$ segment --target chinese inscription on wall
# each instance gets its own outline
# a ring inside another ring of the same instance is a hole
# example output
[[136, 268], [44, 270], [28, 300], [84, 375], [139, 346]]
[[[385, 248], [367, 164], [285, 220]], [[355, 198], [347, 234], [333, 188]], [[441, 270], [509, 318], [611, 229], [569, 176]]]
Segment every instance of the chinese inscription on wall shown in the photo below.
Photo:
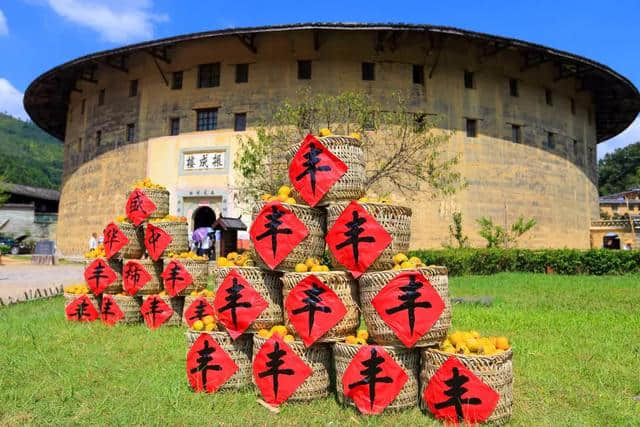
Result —
[[213, 169], [224, 169], [225, 165], [225, 153], [220, 151], [215, 152], [207, 152], [185, 153], [184, 158], [183, 169], [187, 171], [199, 171]]

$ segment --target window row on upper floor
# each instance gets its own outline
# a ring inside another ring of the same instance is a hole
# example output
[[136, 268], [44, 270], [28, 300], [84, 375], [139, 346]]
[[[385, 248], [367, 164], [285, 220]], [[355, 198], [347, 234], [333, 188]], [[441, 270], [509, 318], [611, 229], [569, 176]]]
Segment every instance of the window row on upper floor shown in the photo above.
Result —
[[[198, 65], [196, 87], [200, 89], [219, 87], [221, 78], [221, 62]], [[297, 60], [297, 79], [302, 80], [312, 80], [312, 60]], [[235, 70], [235, 84], [248, 83], [250, 78], [250, 63], [234, 64]], [[376, 81], [376, 62], [361, 62], [361, 80], [366, 81]], [[423, 64], [412, 64], [411, 82], [416, 85], [425, 85], [425, 70]], [[477, 77], [474, 71], [464, 70], [461, 79], [461, 83], [465, 89], [472, 90], [477, 88]], [[168, 84], [171, 90], [182, 90], [184, 82], [184, 71], [173, 71]], [[505, 78], [505, 84], [510, 96], [514, 98], [520, 97], [520, 81], [516, 78]], [[546, 106], [553, 106], [555, 95], [551, 88], [542, 88]], [[129, 81], [129, 97], [137, 97], [139, 93], [139, 81], [135, 79]], [[105, 106], [106, 89], [102, 88], [98, 93], [97, 106]], [[576, 114], [576, 102], [573, 97], [569, 97], [569, 110], [572, 115]], [[589, 125], [593, 122], [592, 109], [587, 108], [587, 118]], [[87, 100], [81, 99], [80, 114], [84, 114]]]

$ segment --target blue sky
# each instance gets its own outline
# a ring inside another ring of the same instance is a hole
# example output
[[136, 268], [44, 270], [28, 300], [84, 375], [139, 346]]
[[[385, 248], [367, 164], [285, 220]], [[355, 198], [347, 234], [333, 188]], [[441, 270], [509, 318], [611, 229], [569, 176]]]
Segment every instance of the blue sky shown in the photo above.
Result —
[[[134, 42], [186, 33], [231, 27], [310, 22], [399, 22], [444, 25], [522, 39], [579, 54], [608, 65], [640, 87], [640, 0], [596, 1], [541, 0], [533, 1], [414, 1], [344, 0], [340, 1], [216, 0], [0, 0], [0, 110], [25, 118], [21, 98], [28, 84], [40, 74], [56, 65], [85, 54]], [[599, 145], [599, 157], [616, 147], [640, 140], [640, 118], [629, 129], [612, 140]]]

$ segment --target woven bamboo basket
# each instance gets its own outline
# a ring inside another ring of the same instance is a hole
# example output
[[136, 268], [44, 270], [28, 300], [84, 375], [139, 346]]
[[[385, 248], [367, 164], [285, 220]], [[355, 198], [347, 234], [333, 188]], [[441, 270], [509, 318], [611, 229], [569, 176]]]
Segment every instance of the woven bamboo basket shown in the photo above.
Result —
[[280, 280], [280, 273], [255, 267], [216, 267], [214, 277], [214, 291], [216, 292], [221, 284], [232, 269], [237, 270], [265, 300], [269, 305], [254, 321], [247, 330], [247, 332], [255, 332], [261, 329], [269, 329], [273, 326], [283, 323], [282, 296], [282, 283]]
[[[316, 206], [324, 206], [330, 203], [355, 200], [361, 198], [365, 193], [365, 167], [364, 154], [361, 142], [354, 138], [346, 136], [329, 136], [318, 138], [320, 142], [332, 152], [337, 157], [345, 163], [348, 168], [344, 175], [336, 182], [320, 201]], [[302, 146], [302, 141], [292, 145], [287, 154], [289, 163], [298, 150]], [[299, 201], [304, 201], [294, 190], [293, 196]]]
[[180, 262], [191, 275], [193, 280], [191, 284], [177, 294], [183, 296], [188, 296], [193, 291], [199, 291], [206, 288], [208, 279], [209, 267], [208, 260], [198, 260], [174, 258], [164, 258], [164, 263], [165, 269], [173, 259], [174, 260]]
[[[183, 312], [182, 317], [182, 321], [183, 325], [188, 326], [187, 319], [186, 321], [185, 314], [187, 310], [194, 301], [198, 298], [203, 298], [199, 296], [193, 296], [187, 295], [184, 299]], [[213, 308], [214, 305], [214, 297], [204, 297], [207, 301]]]
[[[360, 298], [363, 315], [368, 330], [371, 337], [375, 342], [386, 345], [404, 345], [398, 338], [392, 329], [385, 323], [371, 303], [373, 299], [388, 283], [392, 279], [406, 270], [389, 270], [379, 272], [365, 273], [359, 278]], [[438, 266], [420, 268], [416, 269], [428, 279], [445, 304], [442, 314], [429, 331], [415, 343], [415, 347], [433, 346], [442, 342], [451, 326], [451, 307], [448, 289], [448, 271], [446, 267]]]
[[143, 227], [136, 227], [131, 223], [125, 221], [117, 224], [122, 232], [128, 239], [128, 243], [117, 252], [113, 257], [119, 259], [140, 259], [144, 250], [144, 231]]
[[[123, 291], [122, 273], [123, 265], [122, 260], [117, 259], [113, 258], [109, 259], [105, 258], [102, 258], [116, 274], [116, 280], [107, 287], [102, 293], [109, 294], [115, 294], [119, 293]], [[85, 268], [89, 266], [95, 259], [85, 259]]]
[[127, 296], [117, 295], [112, 296], [125, 316], [118, 323], [138, 323], [142, 321], [141, 306], [141, 299], [138, 297]]
[[[276, 266], [275, 270], [286, 271], [293, 271], [296, 264], [303, 263], [308, 257], [322, 258], [325, 248], [325, 240], [326, 220], [324, 212], [321, 210], [302, 205], [283, 204], [284, 207], [293, 212], [302, 223], [307, 227], [309, 234]], [[251, 253], [252, 258], [256, 261], [257, 265], [268, 269], [268, 267], [252, 246]], [[260, 212], [266, 204], [266, 202], [258, 202], [252, 211], [254, 221]]]
[[[295, 342], [286, 344], [312, 369], [312, 374], [307, 378], [289, 398], [288, 401], [293, 402], [304, 402], [328, 396], [331, 383], [330, 373], [331, 368], [331, 347], [327, 344], [315, 344], [307, 348], [302, 341], [296, 340]], [[254, 335], [253, 338], [253, 356], [255, 356], [267, 339]]]
[[193, 345], [201, 333], [205, 333], [210, 335], [234, 361], [239, 368], [235, 373], [226, 383], [221, 386], [219, 390], [239, 390], [252, 384], [252, 356], [253, 342], [251, 334], [246, 334], [239, 336], [236, 340], [232, 340], [230, 336], [224, 331], [201, 332], [197, 331], [189, 330], [186, 334], [188, 349]]
[[[358, 296], [357, 283], [348, 272], [331, 271], [329, 272], [295, 273], [285, 273], [282, 278], [283, 285], [283, 298], [285, 301], [290, 291], [302, 280], [312, 274], [316, 276], [319, 280], [336, 293], [346, 308], [347, 312], [340, 322], [339, 322], [319, 339], [318, 342], [330, 342], [343, 340], [347, 336], [356, 334], [360, 321], [360, 310], [358, 304]], [[289, 322], [287, 311], [283, 310], [284, 317], [286, 326], [291, 330], [295, 329]]]
[[[392, 241], [372, 264], [367, 271], [381, 271], [389, 269], [393, 266], [393, 256], [400, 252], [407, 252], [409, 248], [411, 233], [411, 220], [412, 212], [411, 208], [394, 205], [378, 203], [359, 203], [392, 237]], [[335, 222], [350, 202], [340, 202], [329, 205], [327, 209], [327, 229], [330, 230], [333, 226]], [[331, 252], [329, 254], [333, 266], [337, 269], [345, 269], [334, 257]]]
[[[156, 210], [148, 218], [163, 218], [169, 214], [169, 191], [165, 190], [156, 189], [143, 188], [139, 190], [141, 190], [156, 206]], [[130, 190], [127, 194], [127, 200], [131, 192]]]
[[[397, 411], [413, 408], [418, 406], [420, 398], [419, 376], [420, 366], [420, 355], [418, 350], [401, 347], [383, 346], [384, 350], [393, 358], [404, 371], [409, 378], [394, 400], [385, 408], [384, 412]], [[344, 405], [356, 406], [352, 399], [347, 397], [343, 393], [343, 389], [342, 378], [344, 373], [354, 357], [363, 346], [339, 342], [334, 344], [333, 351], [335, 364], [336, 384], [337, 397], [338, 401]]]
[[[145, 258], [143, 259], [136, 259], [133, 261], [139, 262], [148, 273], [150, 274], [151, 278], [141, 289], [139, 289], [136, 295], [148, 295], [157, 294], [164, 289], [163, 283], [161, 275], [163, 270], [163, 260], [154, 261], [150, 258]], [[123, 265], [130, 259], [125, 259]]]
[[[488, 356], [455, 355], [461, 363], [485, 383], [495, 390], [501, 396], [493, 412], [485, 422], [489, 423], [502, 424], [507, 422], [512, 415], [513, 393], [513, 357], [512, 348], [502, 353]], [[422, 367], [420, 376], [422, 387], [421, 396], [425, 395], [424, 390], [428, 384], [430, 379], [451, 355], [436, 349], [421, 349]], [[424, 399], [420, 398], [421, 406], [424, 411], [429, 411]]]
[[161, 229], [171, 236], [172, 240], [163, 252], [164, 256], [170, 252], [179, 253], [185, 252], [189, 250], [188, 237], [188, 226], [187, 222], [177, 221], [172, 221], [168, 222], [152, 222], [153, 225]]
[[100, 311], [100, 304], [97, 297], [90, 293], [86, 294], [74, 294], [65, 292], [63, 295], [64, 295], [65, 303], [65, 308], [69, 305], [76, 299], [82, 296], [82, 295], [86, 295], [99, 313]]
[[[182, 316], [184, 301], [184, 297], [178, 297], [172, 298], [167, 295], [157, 295], [161, 299], [172, 308], [174, 312], [172, 316], [168, 319], [167, 319], [163, 325], [170, 326], [177, 326], [181, 325], [182, 321]], [[145, 296], [144, 299], [145, 300], [150, 296]]]

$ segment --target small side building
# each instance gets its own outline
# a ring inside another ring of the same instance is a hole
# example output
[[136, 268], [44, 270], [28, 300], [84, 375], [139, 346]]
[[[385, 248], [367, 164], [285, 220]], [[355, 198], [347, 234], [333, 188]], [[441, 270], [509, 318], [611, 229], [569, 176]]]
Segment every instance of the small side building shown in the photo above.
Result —
[[604, 247], [605, 236], [617, 235], [620, 238], [621, 246], [628, 245], [635, 249], [640, 249], [640, 188], [633, 188], [622, 192], [599, 197], [600, 219], [591, 221], [590, 233], [591, 247], [596, 248]]
[[58, 216], [58, 211], [60, 192], [56, 190], [39, 188], [16, 184], [4, 184], [1, 190], [9, 196], [5, 203], [0, 206], [0, 233], [13, 236], [28, 235], [37, 240], [44, 239], [55, 240], [55, 232]]

